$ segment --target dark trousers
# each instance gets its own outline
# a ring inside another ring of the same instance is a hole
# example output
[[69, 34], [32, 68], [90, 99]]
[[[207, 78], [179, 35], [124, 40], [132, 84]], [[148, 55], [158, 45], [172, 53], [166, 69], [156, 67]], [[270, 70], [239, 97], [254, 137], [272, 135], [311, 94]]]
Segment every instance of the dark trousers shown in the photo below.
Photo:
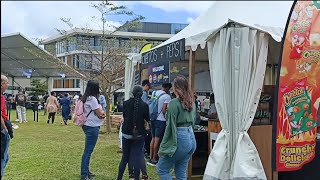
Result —
[[[145, 135], [145, 139], [142, 151], [144, 154], [146, 151], [146, 147], [149, 151], [147, 151], [149, 155], [150, 147], [151, 137], [151, 131], [149, 134], [149, 139], [148, 137], [148, 133], [146, 137]], [[140, 164], [142, 175], [143, 175], [147, 176], [147, 172], [145, 160], [146, 159], [142, 158], [140, 160]], [[133, 160], [134, 159], [130, 158], [128, 164], [129, 175], [134, 175], [134, 171]], [[146, 143], [148, 139], [149, 141], [150, 138], [150, 141], [148, 142], [148, 146]]]
[[149, 156], [150, 150], [150, 145], [152, 138], [151, 131], [149, 131], [146, 133], [145, 140], [145, 146], [144, 144], [145, 150], [145, 154], [146, 152]]
[[126, 166], [130, 159], [133, 164], [134, 170], [134, 174], [135, 180], [139, 180], [140, 175], [141, 165], [142, 159], [141, 161], [142, 158], [145, 165], [144, 158], [143, 149], [144, 141], [144, 137], [142, 137], [135, 139], [127, 139], [122, 137], [122, 158], [119, 167], [118, 176], [117, 180], [122, 180], [123, 176]]
[[47, 123], [51, 122], [50, 121], [50, 118], [52, 118], [52, 125], [54, 123], [55, 115], [57, 113], [54, 112], [52, 112], [48, 114], [48, 119]]

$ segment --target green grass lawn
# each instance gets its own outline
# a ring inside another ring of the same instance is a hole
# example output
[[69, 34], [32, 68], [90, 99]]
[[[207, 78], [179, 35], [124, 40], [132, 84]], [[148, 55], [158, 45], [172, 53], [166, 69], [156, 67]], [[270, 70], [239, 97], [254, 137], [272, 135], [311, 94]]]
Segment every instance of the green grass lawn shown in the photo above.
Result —
[[[15, 122], [16, 112], [14, 111], [11, 112], [11, 121], [19, 125], [19, 129], [14, 131], [14, 137], [11, 141], [9, 152], [10, 159], [5, 172], [4, 180], [51, 180], [55, 179], [66, 180], [76, 180], [80, 179], [80, 168], [81, 158], [84, 147], [84, 135], [82, 129], [72, 124], [66, 126], [61, 124], [61, 115], [57, 115], [55, 124], [46, 124], [47, 119], [43, 115], [43, 111], [39, 112], [39, 122], [33, 122], [33, 112], [28, 110], [27, 117], [28, 122], [22, 124]], [[118, 133], [112, 133], [110, 134], [101, 134], [91, 158], [91, 166], [90, 170], [97, 174], [96, 180], [112, 180], [116, 179], [119, 164], [121, 157], [121, 153], [117, 153], [118, 149]], [[153, 179], [159, 179], [156, 173], [156, 168], [154, 167], [147, 166], [149, 176]], [[123, 180], [128, 179], [128, 173], [126, 170]]]

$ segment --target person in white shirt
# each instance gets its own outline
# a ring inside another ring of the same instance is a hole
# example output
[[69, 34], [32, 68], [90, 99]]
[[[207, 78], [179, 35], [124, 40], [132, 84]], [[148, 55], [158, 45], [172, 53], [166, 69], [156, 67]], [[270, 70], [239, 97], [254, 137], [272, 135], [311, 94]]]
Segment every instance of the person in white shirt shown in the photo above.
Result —
[[169, 102], [171, 101], [170, 90], [173, 84], [169, 83], [164, 83], [166, 84], [162, 84], [162, 89], [158, 91], [154, 92], [155, 96], [159, 97], [158, 102], [158, 114], [159, 114], [156, 120], [152, 121], [151, 122], [151, 129], [152, 139], [150, 145], [150, 160], [147, 165], [156, 166], [157, 163], [159, 158], [158, 156], [158, 152], [160, 144], [164, 134], [166, 126], [166, 120], [165, 116]]
[[107, 105], [107, 102], [105, 96], [101, 93], [100, 92], [99, 101], [102, 107], [104, 112], [106, 112], [107, 108], [106, 109]]
[[208, 113], [207, 112], [209, 111], [210, 107], [210, 100], [208, 96], [207, 95], [203, 102], [203, 107], [204, 105], [203, 109], [204, 107], [204, 112]]

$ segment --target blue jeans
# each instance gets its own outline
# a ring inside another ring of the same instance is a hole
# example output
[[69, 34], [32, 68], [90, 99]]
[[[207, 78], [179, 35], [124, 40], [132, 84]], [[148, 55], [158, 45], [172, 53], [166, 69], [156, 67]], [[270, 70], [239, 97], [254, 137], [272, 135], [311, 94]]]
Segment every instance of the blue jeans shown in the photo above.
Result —
[[81, 169], [81, 177], [89, 177], [89, 167], [91, 155], [94, 149], [98, 139], [100, 127], [92, 127], [83, 125], [82, 128], [85, 134], [85, 147], [84, 152], [82, 156]]
[[[3, 177], [5, 168], [9, 160], [8, 149], [9, 149], [10, 137], [8, 133], [6, 132], [4, 132], [5, 136], [5, 139], [6, 143], [5, 147], [0, 147], [3, 148], [4, 148], [4, 157], [5, 158], [1, 159], [1, 178]], [[1, 131], [5, 131], [4, 129]]]
[[170, 169], [174, 167], [175, 174], [177, 180], [186, 180], [187, 178], [187, 166], [190, 159], [193, 153], [195, 152], [196, 148], [196, 142], [194, 134], [192, 127], [178, 127], [177, 130], [177, 147], [176, 151], [172, 157], [166, 156], [164, 156], [160, 157], [157, 168], [158, 174], [161, 180], [172, 180], [172, 177], [170, 175]]
[[[134, 170], [134, 174], [135, 180], [139, 180], [140, 178], [140, 174], [142, 158], [144, 162], [144, 158], [143, 149], [144, 141], [144, 137], [142, 137], [135, 139], [127, 139], [123, 137], [122, 138], [122, 158], [119, 167], [118, 176], [117, 180], [122, 180], [123, 176], [126, 166], [129, 161], [130, 160], [133, 164]], [[145, 161], [144, 164], [145, 166]]]

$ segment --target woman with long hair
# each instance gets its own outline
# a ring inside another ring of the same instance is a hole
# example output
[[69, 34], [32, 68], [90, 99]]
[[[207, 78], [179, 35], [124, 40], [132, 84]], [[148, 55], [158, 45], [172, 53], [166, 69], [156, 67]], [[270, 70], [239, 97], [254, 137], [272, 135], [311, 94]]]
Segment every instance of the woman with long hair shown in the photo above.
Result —
[[94, 80], [89, 80], [84, 94], [81, 99], [81, 100], [84, 104], [84, 115], [86, 116], [86, 120], [82, 128], [85, 134], [85, 146], [84, 151], [82, 156], [81, 169], [81, 180], [88, 180], [94, 177], [96, 175], [95, 174], [91, 172], [89, 167], [91, 155], [94, 149], [98, 139], [100, 126], [103, 124], [103, 120], [105, 117], [105, 113], [102, 109], [101, 105], [99, 103], [98, 98], [100, 93], [99, 89], [99, 82]]
[[[146, 166], [145, 164], [143, 151], [144, 139], [146, 132], [144, 124], [146, 120], [148, 123], [150, 118], [149, 115], [149, 108], [147, 103], [143, 102], [141, 98], [143, 93], [143, 88], [139, 85], [135, 85], [132, 91], [133, 97], [123, 103], [123, 116], [124, 120], [122, 126], [122, 158], [119, 167], [118, 175], [117, 180], [122, 180], [123, 174], [125, 170], [127, 164], [129, 160], [133, 163], [134, 171], [134, 179], [139, 180], [140, 172], [142, 166]], [[148, 179], [147, 174], [144, 174], [142, 179]]]
[[196, 148], [196, 143], [194, 134], [193, 127], [195, 123], [196, 113], [196, 108], [194, 102], [194, 93], [190, 90], [188, 82], [186, 78], [181, 76], [179, 76], [174, 79], [173, 86], [173, 90], [176, 98], [170, 101], [166, 117], [167, 126], [166, 127], [164, 136], [158, 153], [160, 158], [158, 164], [157, 169], [160, 179], [171, 180], [170, 169], [174, 168], [176, 179], [187, 179], [186, 175], [187, 167], [189, 161]]

